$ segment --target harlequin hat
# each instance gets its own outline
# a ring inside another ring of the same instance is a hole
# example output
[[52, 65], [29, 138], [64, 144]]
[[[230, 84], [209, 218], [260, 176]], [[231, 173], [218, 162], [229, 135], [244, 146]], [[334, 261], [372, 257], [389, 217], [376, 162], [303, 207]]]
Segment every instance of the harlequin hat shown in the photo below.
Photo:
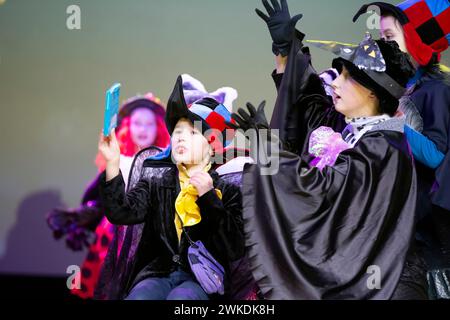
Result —
[[177, 80], [171, 95], [167, 103], [167, 109], [165, 119], [166, 125], [171, 135], [177, 123], [181, 118], [185, 118], [189, 120], [193, 123], [200, 123], [202, 133], [205, 134], [207, 130], [214, 129], [215, 132], [219, 132], [221, 136], [212, 135], [207, 137], [214, 150], [218, 152], [230, 144], [234, 136], [235, 131], [226, 125], [226, 122], [233, 122], [231, 115], [231, 111], [222, 104], [210, 97], [204, 98], [197, 101], [188, 106], [184, 97], [182, 76], [178, 76]]
[[185, 101], [188, 106], [197, 101], [203, 98], [209, 97], [224, 105], [228, 110], [232, 110], [232, 105], [238, 96], [237, 90], [231, 87], [222, 87], [212, 92], [208, 92], [205, 87], [201, 81], [188, 74], [182, 74], [183, 89]]

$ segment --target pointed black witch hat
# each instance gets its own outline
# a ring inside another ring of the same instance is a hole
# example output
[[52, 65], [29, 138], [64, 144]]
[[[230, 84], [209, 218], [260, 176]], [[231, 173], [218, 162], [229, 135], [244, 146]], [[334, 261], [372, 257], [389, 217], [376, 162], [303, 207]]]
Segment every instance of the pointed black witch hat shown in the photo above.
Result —
[[183, 84], [182, 77], [178, 76], [176, 83], [167, 103], [167, 108], [165, 118], [167, 129], [171, 135], [178, 121], [183, 118], [190, 120], [194, 125], [197, 123], [201, 123], [201, 132], [204, 133], [209, 129], [213, 129], [221, 133], [221, 145], [216, 144], [213, 147], [217, 153], [219, 151], [224, 147], [228, 146], [231, 142], [234, 136], [234, 130], [225, 123], [229, 122], [233, 122], [230, 111], [225, 106], [214, 99], [209, 97], [203, 98], [195, 102], [188, 106], [186, 102], [183, 90]]
[[364, 40], [358, 45], [347, 44], [331, 41], [322, 41], [312, 40], [306, 41], [317, 47], [331, 52], [347, 62], [352, 64], [368, 76], [379, 86], [384, 89], [390, 94], [397, 99], [403, 96], [406, 89], [390, 76], [386, 72], [386, 62], [376, 41], [371, 37], [370, 33], [366, 33]]

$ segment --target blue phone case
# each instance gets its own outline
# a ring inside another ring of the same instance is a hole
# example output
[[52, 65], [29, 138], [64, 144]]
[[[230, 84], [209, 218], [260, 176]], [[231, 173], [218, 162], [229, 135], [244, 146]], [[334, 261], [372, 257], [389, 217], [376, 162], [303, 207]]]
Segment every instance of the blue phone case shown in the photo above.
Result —
[[115, 83], [111, 88], [106, 91], [106, 100], [105, 105], [104, 118], [103, 135], [108, 137], [111, 132], [117, 125], [117, 121], [119, 108], [119, 100], [121, 83]]

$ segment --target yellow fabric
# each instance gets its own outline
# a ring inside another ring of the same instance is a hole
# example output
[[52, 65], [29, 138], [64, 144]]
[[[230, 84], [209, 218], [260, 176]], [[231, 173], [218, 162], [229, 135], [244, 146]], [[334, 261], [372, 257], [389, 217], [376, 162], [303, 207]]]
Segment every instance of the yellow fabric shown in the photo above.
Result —
[[[181, 237], [182, 229], [182, 224], [185, 226], [192, 226], [199, 223], [201, 221], [201, 217], [200, 210], [196, 202], [198, 198], [198, 191], [193, 185], [189, 183], [190, 177], [185, 167], [183, 166], [178, 166], [179, 172], [179, 178], [181, 190], [175, 202], [176, 215], [175, 216], [175, 224], [179, 241], [180, 241]], [[203, 169], [204, 173], [209, 171], [211, 167], [211, 162]], [[219, 199], [222, 199], [222, 195], [220, 190], [215, 189]]]
[[445, 65], [441, 64], [439, 64], [440, 70], [445, 73], [450, 73], [450, 68]]

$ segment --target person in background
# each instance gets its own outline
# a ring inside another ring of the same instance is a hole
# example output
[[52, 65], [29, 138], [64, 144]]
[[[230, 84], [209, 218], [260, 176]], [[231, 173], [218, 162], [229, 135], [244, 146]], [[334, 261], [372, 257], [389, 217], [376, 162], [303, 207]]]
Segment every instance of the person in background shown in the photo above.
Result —
[[[93, 298], [95, 290], [107, 251], [115, 234], [122, 238], [123, 231], [121, 227], [117, 228], [108, 222], [103, 211], [99, 194], [99, 175], [94, 179], [85, 190], [80, 207], [68, 209], [57, 208], [48, 214], [47, 219], [48, 224], [52, 230], [55, 238], [58, 239], [65, 236], [67, 246], [74, 251], [78, 251], [88, 248], [88, 254], [81, 267], [81, 288], [70, 290], [75, 295], [84, 299]], [[126, 184], [134, 156], [145, 149], [147, 153], [156, 154], [160, 152], [168, 146], [170, 138], [164, 122], [165, 108], [161, 101], [150, 92], [143, 96], [137, 96], [128, 100], [121, 106], [118, 119], [117, 134], [118, 143], [120, 148], [121, 168]], [[99, 151], [96, 158], [95, 162], [99, 172], [105, 171], [106, 162]]]
[[409, 81], [407, 94], [401, 99], [399, 109], [406, 117], [405, 133], [414, 155], [418, 178], [418, 204], [416, 214], [418, 222], [416, 237], [416, 243], [422, 256], [428, 265], [429, 297], [450, 299], [450, 199], [450, 113], [450, 80], [447, 68], [439, 63], [441, 54], [448, 49], [450, 40], [450, 2], [446, 0], [407, 0], [395, 6], [384, 2], [374, 2], [362, 6], [352, 20], [356, 21], [371, 6], [377, 6], [381, 15], [380, 26], [380, 36], [384, 39], [396, 41], [402, 51], [410, 56], [416, 69], [415, 75]]

